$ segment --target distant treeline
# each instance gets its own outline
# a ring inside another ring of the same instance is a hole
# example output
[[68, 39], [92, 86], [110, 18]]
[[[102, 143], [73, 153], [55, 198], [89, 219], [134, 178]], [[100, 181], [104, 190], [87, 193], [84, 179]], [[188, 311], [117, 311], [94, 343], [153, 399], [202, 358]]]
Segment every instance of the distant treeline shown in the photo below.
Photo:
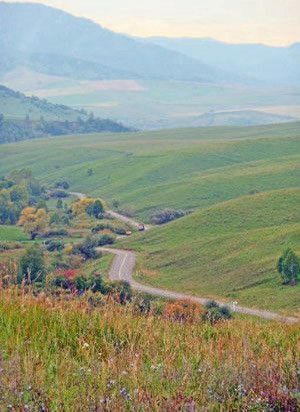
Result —
[[79, 117], [76, 121], [71, 121], [67, 120], [63, 121], [59, 120], [44, 120], [41, 116], [41, 120], [31, 120], [28, 116], [23, 120], [6, 119], [2, 114], [0, 114], [0, 143], [6, 143], [49, 136], [58, 136], [72, 134], [82, 134], [106, 132], [123, 132], [132, 131], [132, 129], [126, 127], [121, 124], [108, 119], [95, 118], [92, 113], [86, 121]]

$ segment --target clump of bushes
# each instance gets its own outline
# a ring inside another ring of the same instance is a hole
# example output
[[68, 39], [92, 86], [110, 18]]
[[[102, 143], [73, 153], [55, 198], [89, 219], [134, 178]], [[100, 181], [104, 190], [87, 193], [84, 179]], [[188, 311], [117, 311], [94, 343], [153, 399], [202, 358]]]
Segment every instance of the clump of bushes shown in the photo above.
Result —
[[216, 302], [212, 300], [212, 301], [207, 302], [205, 306], [205, 311], [202, 318], [212, 324], [214, 324], [220, 321], [224, 320], [228, 320], [232, 318], [232, 313], [229, 307], [220, 305]]
[[98, 242], [97, 238], [87, 237], [84, 241], [73, 246], [73, 253], [76, 254], [82, 255], [86, 260], [91, 259], [96, 259], [100, 257], [101, 256], [100, 252], [97, 251], [96, 248], [98, 246]]
[[43, 233], [39, 235], [39, 237], [45, 239], [53, 237], [66, 237], [68, 236], [68, 232], [66, 229], [60, 228], [62, 229], [52, 229], [48, 230]]
[[109, 230], [114, 233], [118, 235], [126, 235], [127, 231], [125, 228], [121, 227], [115, 227], [108, 223], [101, 223], [92, 228], [92, 233], [95, 234], [101, 231], [105, 230]]
[[160, 225], [164, 224], [183, 217], [188, 213], [182, 210], [169, 209], [165, 209], [156, 213], [152, 216], [151, 221], [153, 224]]
[[115, 243], [115, 236], [108, 234], [103, 234], [103, 235], [99, 237], [97, 242], [97, 246], [100, 246], [111, 245]]
[[63, 250], [65, 246], [63, 241], [58, 239], [53, 239], [51, 240], [47, 240], [45, 243], [47, 251], [52, 252], [57, 251], [61, 251]]
[[201, 318], [202, 313], [203, 315], [203, 310], [201, 306], [195, 303], [188, 301], [176, 301], [174, 302], [170, 302], [166, 303], [164, 308], [163, 315], [165, 319], [181, 322], [189, 322], [191, 323], [199, 321]]
[[69, 196], [67, 192], [65, 190], [59, 189], [55, 189], [50, 192], [50, 197], [59, 199], [66, 198]]
[[70, 187], [70, 185], [68, 181], [64, 180], [60, 180], [55, 183], [55, 188], [59, 189], [68, 190]]

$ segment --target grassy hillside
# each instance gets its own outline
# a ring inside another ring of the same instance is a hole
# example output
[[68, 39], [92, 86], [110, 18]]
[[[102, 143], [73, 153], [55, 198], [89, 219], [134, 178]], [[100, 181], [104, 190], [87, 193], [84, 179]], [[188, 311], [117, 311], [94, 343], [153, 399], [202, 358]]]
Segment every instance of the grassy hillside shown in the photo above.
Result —
[[78, 110], [73, 109], [64, 105], [53, 104], [35, 97], [28, 97], [21, 93], [15, 91], [4, 86], [0, 85], [0, 113], [7, 117], [7, 118], [20, 119], [24, 120], [26, 116], [33, 120], [38, 120], [42, 117], [46, 120], [76, 120], [78, 116], [87, 117]]
[[140, 263], [136, 276], [145, 283], [209, 297], [221, 297], [227, 300], [236, 300], [242, 304], [270, 309], [293, 310], [299, 309], [300, 285], [294, 287], [282, 286], [280, 278], [276, 270], [277, 261], [283, 249], [290, 246], [300, 253], [300, 236], [299, 213], [300, 191], [296, 189], [286, 189], [248, 196], [229, 201], [198, 211], [193, 214], [160, 228], [153, 230], [129, 243], [129, 246], [140, 252]]
[[[61, 178], [70, 180], [72, 191], [82, 191], [91, 195], [101, 196], [109, 202], [113, 199], [120, 200], [120, 206], [134, 209], [139, 217], [147, 219], [158, 209], [168, 207], [188, 209], [208, 206], [257, 191], [262, 191], [294, 187], [298, 184], [299, 147], [300, 123], [292, 123], [284, 125], [244, 128], [210, 128], [171, 130], [157, 132], [132, 134], [75, 136], [57, 139], [47, 139], [1, 146], [0, 155], [0, 174], [4, 174], [16, 168], [27, 167], [31, 168], [35, 176], [51, 183]], [[92, 169], [94, 174], [88, 175], [88, 169]]]
[[131, 306], [123, 307], [109, 304], [93, 309], [84, 298], [59, 302], [42, 296], [38, 298], [1, 291], [0, 302], [0, 341], [2, 353], [0, 383], [2, 389], [1, 402], [5, 409], [20, 410], [107, 410], [111, 411], [130, 410], [171, 411], [196, 410], [285, 410], [296, 412], [297, 408], [296, 392], [297, 384], [297, 342], [299, 338], [299, 327], [247, 320], [236, 320], [212, 326], [199, 322], [194, 324], [174, 322], [152, 315], [145, 316], [137, 315]]
[[297, 212], [299, 177], [299, 151], [300, 123], [282, 125], [244, 128], [209, 128], [173, 130], [147, 133], [74, 136], [57, 139], [46, 139], [2, 146], [0, 153], [0, 176], [16, 168], [31, 168], [35, 176], [51, 184], [60, 179], [69, 180], [72, 190], [102, 197], [110, 206], [113, 199], [120, 201], [120, 208], [132, 209], [139, 218], [149, 221], [156, 210], [169, 207], [188, 210], [193, 209], [194, 213], [165, 227], [155, 229], [131, 245], [141, 252], [139, 278], [148, 283], [201, 295], [222, 297], [227, 300], [237, 300], [242, 304], [290, 312], [295, 310], [299, 301], [299, 287], [283, 287], [275, 269], [277, 259], [287, 244], [299, 251], [299, 216]]

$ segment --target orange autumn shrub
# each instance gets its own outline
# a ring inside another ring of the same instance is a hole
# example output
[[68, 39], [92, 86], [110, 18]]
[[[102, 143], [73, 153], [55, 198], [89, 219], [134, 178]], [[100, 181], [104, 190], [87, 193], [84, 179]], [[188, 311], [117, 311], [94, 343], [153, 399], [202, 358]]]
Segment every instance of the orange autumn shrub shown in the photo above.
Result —
[[201, 320], [201, 316], [203, 313], [203, 308], [199, 305], [187, 300], [182, 301], [169, 302], [165, 305], [163, 313], [163, 318], [170, 320], [182, 322], [188, 322], [193, 323]]

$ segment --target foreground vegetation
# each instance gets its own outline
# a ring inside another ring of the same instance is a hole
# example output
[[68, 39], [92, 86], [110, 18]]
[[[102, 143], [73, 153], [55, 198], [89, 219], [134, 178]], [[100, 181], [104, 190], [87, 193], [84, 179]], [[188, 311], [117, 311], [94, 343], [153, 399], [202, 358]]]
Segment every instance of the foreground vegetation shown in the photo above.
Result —
[[1, 291], [0, 310], [0, 331], [1, 361], [0, 390], [1, 404], [4, 409], [41, 410], [166, 410], [174, 411], [202, 409], [296, 411], [299, 398], [297, 370], [297, 343], [299, 336], [299, 327], [247, 320], [225, 321], [214, 325], [204, 322], [179, 322], [162, 315], [148, 314], [137, 314], [132, 304], [125, 306], [110, 302], [94, 309], [85, 297], [62, 300], [19, 293], [14, 290]]

